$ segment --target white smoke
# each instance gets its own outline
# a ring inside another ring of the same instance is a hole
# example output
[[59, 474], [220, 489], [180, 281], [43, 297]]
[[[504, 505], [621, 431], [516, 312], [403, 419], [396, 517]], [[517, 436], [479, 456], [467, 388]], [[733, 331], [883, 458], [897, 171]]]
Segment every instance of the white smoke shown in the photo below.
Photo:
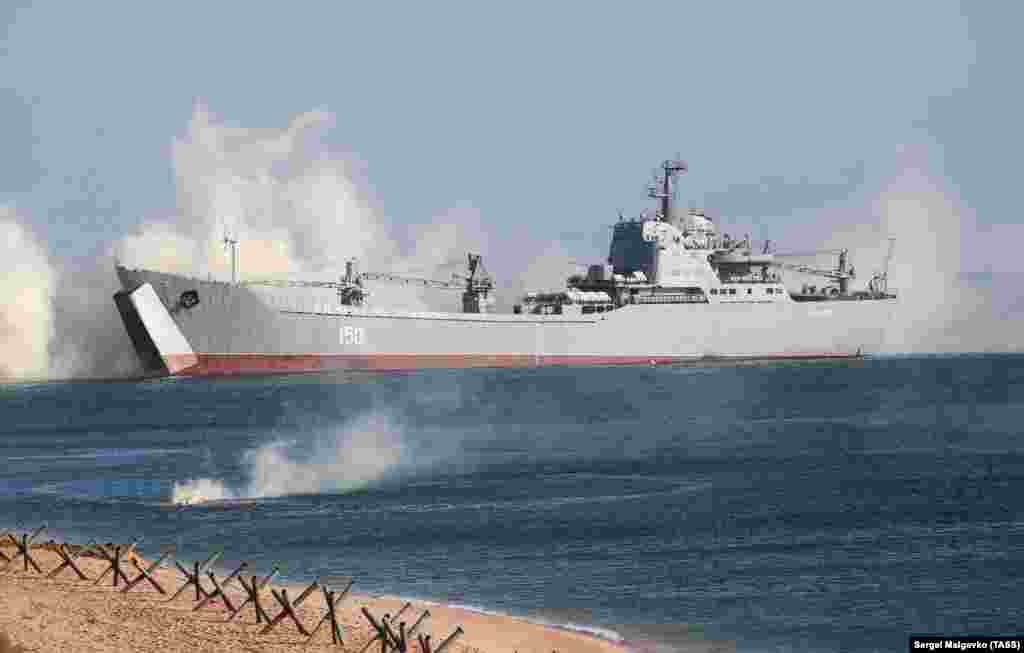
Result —
[[54, 295], [52, 316], [53, 322], [53, 334], [49, 344], [49, 377], [58, 379], [89, 377], [113, 378], [140, 375], [142, 369], [112, 298], [120, 288], [113, 271], [114, 263], [108, 256], [84, 263], [73, 261], [60, 261], [57, 270], [58, 283]]
[[56, 276], [42, 247], [20, 222], [13, 208], [0, 206], [0, 255], [3, 261], [4, 273], [0, 278], [0, 377], [41, 378], [47, 375], [49, 362], [47, 349], [53, 333], [52, 300]]
[[173, 143], [172, 158], [177, 190], [177, 213], [171, 220], [147, 224], [120, 242], [116, 249], [119, 260], [130, 267], [146, 267], [203, 277], [230, 278], [230, 260], [222, 247], [225, 235], [240, 241], [239, 270], [241, 279], [310, 274], [338, 276], [347, 257], [388, 261], [395, 258], [396, 246], [367, 202], [360, 197], [353, 180], [355, 163], [324, 153], [319, 145], [323, 132], [332, 126], [333, 116], [321, 110], [299, 114], [284, 129], [248, 129], [220, 123], [201, 105], [196, 107], [185, 133]]
[[51, 261], [42, 247], [19, 222], [14, 209], [0, 207], [0, 253], [3, 257], [5, 272], [0, 283], [0, 378], [67, 378], [79, 376], [123, 376], [139, 373], [138, 362], [111, 299], [117, 288], [112, 262], [103, 261], [97, 266], [95, 261], [83, 268], [69, 261]]
[[416, 463], [408, 454], [401, 428], [393, 418], [373, 412], [348, 424], [337, 432], [320, 433], [310, 446], [293, 440], [279, 440], [246, 452], [242, 459], [248, 480], [242, 487], [232, 487], [221, 480], [208, 478], [192, 479], [175, 483], [171, 500], [176, 504], [197, 504], [211, 501], [275, 497], [298, 494], [341, 493], [358, 489], [416, 464], [426, 464], [426, 460], [420, 459]]
[[[118, 289], [113, 267], [115, 259], [125, 265], [199, 277], [230, 278], [230, 258], [224, 250], [224, 236], [239, 240], [239, 270], [241, 279], [273, 277], [333, 280], [343, 272], [345, 259], [358, 258], [361, 268], [449, 280], [453, 272], [465, 272], [465, 251], [487, 251], [487, 242], [477, 212], [460, 207], [425, 225], [410, 230], [405, 248], [358, 189], [359, 163], [322, 148], [323, 133], [333, 125], [332, 115], [319, 109], [298, 115], [283, 128], [251, 129], [226, 124], [198, 104], [183, 134], [172, 142], [172, 156], [177, 208], [170, 218], [146, 221], [110, 247], [110, 257], [84, 264], [68, 261], [49, 263], [43, 251], [15, 221], [13, 211], [4, 208], [0, 216], [11, 272], [5, 276], [2, 320], [4, 357], [0, 373], [10, 376], [117, 376], [139, 373], [138, 363], [111, 298]], [[458, 307], [458, 293], [427, 292], [413, 286], [374, 284], [370, 288], [373, 302], [421, 310]]]
[[578, 266], [574, 265], [570, 254], [557, 240], [548, 243], [542, 248], [534, 252], [532, 256], [523, 256], [524, 266], [512, 279], [508, 280], [506, 295], [516, 299], [527, 292], [550, 291], [564, 287], [566, 281], [571, 274], [586, 272]]
[[[1024, 306], [1013, 306], [1024, 265], [1013, 252], [1024, 233], [1024, 225], [1008, 224], [982, 227], [976, 215], [962, 204], [959, 198], [930, 173], [926, 150], [910, 149], [904, 156], [902, 170], [859, 208], [825, 215], [815, 229], [825, 247], [848, 247], [861, 284], [883, 268], [890, 238], [895, 238], [894, 254], [889, 267], [889, 288], [898, 295], [898, 304], [886, 331], [885, 351], [889, 353], [925, 353], [1021, 350], [1024, 346], [1021, 326]], [[969, 273], [981, 270], [992, 273], [994, 282], [988, 287], [968, 283], [965, 279]]]
[[[453, 272], [465, 272], [465, 252], [484, 250], [487, 238], [475, 209], [458, 207], [411, 231], [405, 241], [394, 236], [384, 220], [357, 189], [358, 163], [322, 149], [323, 134], [334, 125], [332, 114], [319, 110], [299, 114], [284, 129], [250, 129], [227, 125], [198, 104], [184, 134], [174, 142], [172, 158], [177, 188], [178, 211], [172, 220], [148, 223], [119, 242], [115, 253], [123, 264], [200, 277], [230, 278], [230, 258], [225, 253], [223, 240], [226, 235], [237, 240], [240, 279], [283, 278], [334, 280], [343, 273], [346, 259], [356, 258], [361, 269], [449, 280]], [[417, 287], [370, 282], [372, 303], [420, 310], [457, 307], [457, 294], [428, 293]]]

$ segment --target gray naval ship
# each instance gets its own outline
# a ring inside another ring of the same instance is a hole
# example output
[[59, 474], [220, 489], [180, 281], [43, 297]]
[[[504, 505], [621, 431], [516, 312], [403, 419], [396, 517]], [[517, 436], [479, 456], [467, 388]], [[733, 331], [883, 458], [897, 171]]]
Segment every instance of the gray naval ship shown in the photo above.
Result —
[[[675, 179], [688, 168], [681, 160], [666, 160], [648, 193], [660, 202], [658, 211], [631, 219], [620, 218], [614, 227], [607, 261], [569, 278], [552, 291], [526, 294], [510, 313], [494, 313], [494, 284], [479, 255], [469, 254], [467, 273], [454, 282], [358, 271], [355, 260], [346, 262], [346, 274], [336, 282], [271, 279], [238, 282], [238, 241], [224, 238], [232, 257], [231, 282], [204, 280], [146, 270], [116, 266], [122, 288], [113, 298], [144, 369], [154, 375], [206, 375], [263, 374], [336, 370], [394, 371], [424, 368], [513, 367], [564, 365], [670, 364], [703, 361], [845, 358], [871, 354], [879, 348], [896, 299], [887, 282], [892, 240], [884, 269], [859, 290], [850, 287], [856, 276], [845, 249], [828, 251], [838, 257], [834, 268], [820, 269], [773, 251], [769, 243], [754, 248], [749, 238], [734, 240], [720, 233], [702, 210], [677, 211], [673, 204]], [[462, 312], [421, 312], [372, 306], [369, 287], [376, 283], [401, 283], [462, 292]], [[819, 284], [787, 285], [782, 276], [793, 273], [822, 279]]]

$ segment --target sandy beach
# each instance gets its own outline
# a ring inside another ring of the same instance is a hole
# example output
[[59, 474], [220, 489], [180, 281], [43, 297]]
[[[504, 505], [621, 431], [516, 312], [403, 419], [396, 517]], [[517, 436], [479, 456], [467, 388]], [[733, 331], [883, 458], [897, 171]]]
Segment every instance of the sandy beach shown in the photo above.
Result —
[[[365, 607], [376, 616], [395, 614], [405, 601], [389, 597], [372, 597], [352, 592], [338, 607], [337, 615], [345, 639], [342, 647], [332, 645], [329, 627], [322, 627], [310, 643], [287, 618], [267, 635], [261, 635], [251, 604], [232, 622], [225, 622], [227, 607], [217, 599], [195, 612], [193, 589], [169, 603], [168, 598], [185, 579], [174, 567], [158, 569], [153, 575], [169, 594], [164, 596], [145, 580], [126, 594], [113, 586], [110, 574], [97, 585], [79, 579], [73, 570], [67, 568], [51, 580], [31, 571], [25, 572], [21, 558], [0, 573], [0, 629], [14, 646], [30, 651], [90, 652], [137, 651], [168, 653], [183, 651], [268, 651], [327, 650], [359, 653], [375, 633], [359, 609]], [[488, 615], [456, 608], [415, 603], [402, 617], [410, 625], [426, 608], [431, 612], [423, 631], [430, 634], [435, 648], [459, 625], [466, 632], [447, 651], [461, 653], [623, 653], [626, 649], [620, 644], [561, 629], [548, 627], [506, 616]], [[318, 591], [295, 612], [308, 630], [312, 630], [324, 612], [323, 595]], [[34, 546], [31, 554], [46, 574], [62, 562], [57, 553]], [[104, 560], [83, 557], [75, 561], [85, 574], [94, 580], [109, 566]], [[281, 610], [267, 588], [263, 593], [263, 608], [272, 616]], [[244, 591], [237, 587], [225, 591], [236, 606], [244, 599]], [[8, 540], [0, 550], [10, 558], [17, 552]], [[127, 576], [133, 579], [139, 574], [131, 564], [124, 565]], [[303, 588], [285, 585], [293, 601]], [[410, 641], [409, 651], [420, 653], [420, 644]], [[368, 650], [380, 651], [378, 643]]]

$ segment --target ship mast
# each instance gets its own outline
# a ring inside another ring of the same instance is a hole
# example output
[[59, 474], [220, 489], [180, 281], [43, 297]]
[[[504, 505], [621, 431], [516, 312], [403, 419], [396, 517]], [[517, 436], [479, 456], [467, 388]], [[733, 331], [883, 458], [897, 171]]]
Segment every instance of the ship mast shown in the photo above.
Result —
[[[660, 200], [661, 206], [660, 221], [671, 221], [672, 209], [672, 202], [674, 193], [673, 184], [673, 179], [688, 170], [686, 162], [678, 159], [672, 160], [665, 160], [661, 166], [663, 173], [661, 177], [655, 179], [655, 183], [651, 184], [648, 189], [649, 197]], [[657, 188], [659, 183], [662, 188]]]
[[223, 239], [224, 247], [230, 249], [231, 259], [231, 283], [236, 286], [237, 283], [237, 260], [238, 240], [230, 238], [226, 233]]

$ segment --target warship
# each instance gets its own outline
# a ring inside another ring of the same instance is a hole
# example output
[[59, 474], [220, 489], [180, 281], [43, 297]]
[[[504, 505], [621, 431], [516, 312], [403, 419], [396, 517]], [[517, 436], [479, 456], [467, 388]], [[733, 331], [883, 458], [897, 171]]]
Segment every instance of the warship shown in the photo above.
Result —
[[[238, 241], [225, 237], [232, 261], [231, 281], [207, 280], [115, 265], [121, 288], [113, 298], [140, 362], [148, 374], [192, 376], [313, 372], [328, 370], [393, 371], [427, 368], [513, 367], [680, 364], [702, 361], [851, 358], [874, 354], [880, 346], [897, 296], [887, 287], [892, 241], [883, 271], [875, 273], [861, 290], [851, 287], [856, 277], [846, 249], [824, 251], [838, 257], [834, 267], [816, 267], [775, 251], [769, 240], [759, 249], [749, 239], [719, 234], [713, 220], [700, 209], [679, 210], [674, 204], [676, 178], [688, 170], [685, 161], [665, 160], [648, 190], [659, 208], [613, 224], [608, 259], [564, 280], [546, 292], [527, 293], [506, 313], [495, 312], [495, 284], [478, 254], [469, 254], [467, 273], [445, 281], [378, 272], [360, 272], [356, 260], [348, 260], [338, 281], [238, 280]], [[462, 312], [427, 312], [372, 305], [370, 288], [375, 284], [399, 283], [462, 292]], [[822, 279], [819, 283], [796, 286], [789, 273]]]

